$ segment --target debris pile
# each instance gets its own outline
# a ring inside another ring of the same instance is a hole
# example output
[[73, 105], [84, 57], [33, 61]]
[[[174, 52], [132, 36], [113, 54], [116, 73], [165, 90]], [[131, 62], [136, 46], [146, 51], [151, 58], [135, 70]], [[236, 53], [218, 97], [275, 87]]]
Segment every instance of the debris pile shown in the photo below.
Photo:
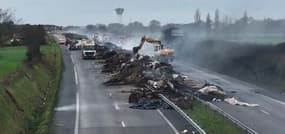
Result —
[[197, 93], [196, 92], [197, 96], [198, 96], [204, 100], [211, 101], [220, 101], [225, 99], [226, 95], [225, 91], [220, 87], [218, 86], [206, 83], [203, 87], [199, 89]]
[[[129, 98], [129, 103], [133, 104], [132, 108], [144, 109], [165, 108], [169, 108], [169, 106], [164, 104], [157, 94], [168, 93], [169, 97], [172, 101], [180, 103], [182, 108], [192, 108], [191, 103], [188, 103], [193, 100], [188, 97], [183, 97], [176, 89], [179, 87], [184, 87], [184, 81], [187, 77], [174, 71], [172, 65], [168, 63], [156, 61], [152, 59], [148, 56], [137, 55], [133, 55], [132, 52], [120, 49], [121, 48], [108, 48], [110, 47], [96, 45], [96, 52], [97, 50], [96, 59], [103, 63], [102, 72], [111, 74], [111, 78], [103, 84], [110, 85], [120, 85], [129, 84], [134, 85], [139, 88], [131, 90]], [[171, 97], [175, 95], [177, 97]]]
[[155, 109], [159, 108], [166, 109], [171, 109], [171, 107], [160, 99], [160, 97], [155, 93], [148, 89], [142, 88], [138, 89], [133, 89], [129, 97], [129, 103], [134, 104], [130, 107], [132, 108], [139, 109]]
[[237, 105], [251, 107], [257, 107], [260, 105], [256, 104], [252, 104], [244, 102], [238, 101], [236, 98], [232, 97], [230, 98], [228, 98], [224, 99], [224, 101], [232, 105]]
[[111, 74], [111, 78], [103, 84], [110, 85], [119, 85], [130, 84], [139, 88], [130, 90], [129, 103], [133, 104], [131, 108], [144, 109], [169, 108], [169, 106], [164, 104], [160, 98], [159, 99], [159, 94], [163, 94], [177, 105], [182, 108], [192, 108], [193, 98], [192, 96], [186, 95], [189, 94], [194, 95], [204, 100], [209, 101], [225, 101], [229, 103], [234, 105], [253, 106], [253, 105], [242, 103], [238, 101], [234, 101], [227, 96], [225, 91], [219, 86], [207, 83], [201, 87], [197, 87], [197, 83], [190, 79], [186, 76], [177, 72], [173, 69], [172, 65], [168, 63], [155, 60], [148, 56], [143, 55], [135, 54], [130, 51], [124, 50], [117, 47], [113, 46], [113, 44], [109, 44], [101, 46], [96, 44], [96, 59], [105, 65], [103, 65], [102, 72]]

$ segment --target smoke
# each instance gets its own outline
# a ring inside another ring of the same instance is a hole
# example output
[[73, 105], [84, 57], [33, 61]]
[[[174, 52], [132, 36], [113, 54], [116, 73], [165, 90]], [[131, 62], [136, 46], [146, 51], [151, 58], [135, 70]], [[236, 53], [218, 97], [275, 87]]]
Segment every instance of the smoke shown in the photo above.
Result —
[[128, 50], [132, 50], [132, 48], [139, 45], [140, 41], [140, 37], [130, 37], [132, 38], [128, 38], [121, 42], [117, 44], [119, 46], [124, 49]]
[[188, 65], [184, 63], [194, 64], [209, 70], [227, 75], [238, 78], [245, 81], [252, 82], [258, 85], [264, 86], [265, 85], [270, 86], [274, 88], [280, 88], [285, 77], [284, 72], [283, 74], [285, 64], [282, 60], [284, 53], [279, 52], [282, 47], [279, 45], [271, 45], [274, 43], [267, 43], [262, 41], [263, 43], [256, 42], [252, 42], [252, 38], [257, 36], [257, 34], [252, 36], [244, 35], [240, 36], [234, 40], [230, 38], [222, 37], [213, 38], [213, 36], [208, 36], [201, 34], [199, 36], [195, 35], [193, 36], [192, 32], [187, 31], [183, 38], [177, 40], [173, 40], [172, 47], [175, 48], [175, 54], [176, 58], [175, 60], [186, 65]]
[[[113, 36], [112, 40], [109, 41], [115, 44], [123, 49], [132, 51], [133, 47], [139, 46], [139, 45], [141, 42], [141, 38], [144, 36], [150, 37], [155, 39], [158, 40], [161, 38], [161, 33], [157, 32], [154, 32], [150, 33], [136, 33], [136, 35], [121, 37], [123, 36]], [[154, 56], [155, 54], [155, 50], [154, 45], [149, 43], [145, 42], [142, 48], [139, 52], [139, 54], [143, 55]]]

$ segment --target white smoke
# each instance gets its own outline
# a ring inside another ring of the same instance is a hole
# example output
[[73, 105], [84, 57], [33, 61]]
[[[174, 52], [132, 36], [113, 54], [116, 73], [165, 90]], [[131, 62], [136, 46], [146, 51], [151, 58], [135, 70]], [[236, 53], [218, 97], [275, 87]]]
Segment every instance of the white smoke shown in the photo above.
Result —
[[[134, 37], [125, 39], [123, 42], [112, 42], [114, 43], [123, 49], [132, 51], [133, 47], [139, 46], [142, 37], [141, 36], [139, 37]], [[143, 55], [154, 56], [155, 54], [155, 46], [152, 44], [145, 42], [142, 48], [139, 52], [139, 54]]]

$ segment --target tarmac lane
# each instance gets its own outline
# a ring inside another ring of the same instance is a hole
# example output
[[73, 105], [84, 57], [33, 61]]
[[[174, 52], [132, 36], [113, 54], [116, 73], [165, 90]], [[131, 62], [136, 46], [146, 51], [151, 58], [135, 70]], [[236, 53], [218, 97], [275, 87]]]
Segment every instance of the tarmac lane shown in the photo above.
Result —
[[202, 84], [206, 81], [211, 82], [209, 83], [215, 84], [223, 88], [229, 95], [234, 97], [241, 101], [249, 103], [258, 104], [258, 107], [248, 107], [231, 105], [227, 103], [223, 102], [211, 102], [226, 112], [246, 125], [260, 134], [270, 134], [268, 133], [277, 134], [285, 134], [285, 128], [284, 126], [285, 122], [285, 118], [284, 114], [285, 110], [285, 100], [284, 96], [279, 95], [270, 90], [264, 89], [252, 84], [242, 81], [238, 80], [234, 78], [209, 71], [194, 65], [188, 64], [181, 62], [174, 62], [175, 69], [180, 72], [187, 75], [192, 79]]
[[68, 50], [64, 46], [60, 46], [61, 48], [62, 58], [63, 62], [62, 79], [60, 85], [60, 89], [58, 92], [57, 98], [57, 103], [55, 107], [55, 110], [52, 125], [52, 133], [61, 134], [70, 134], [74, 133], [75, 119], [76, 98], [76, 94], [77, 90], [75, 81], [76, 81], [74, 74], [74, 66]]
[[[128, 102], [128, 94], [120, 92], [123, 90], [128, 90], [135, 87], [129, 86], [106, 86], [102, 83], [109, 78], [108, 75], [101, 73], [101, 65], [93, 60], [82, 60], [81, 57], [80, 51], [72, 51], [68, 52], [66, 48], [62, 47], [63, 58], [65, 66], [65, 70], [63, 73], [63, 78], [58, 97], [58, 102], [54, 119], [54, 124], [55, 128], [53, 132], [60, 134], [68, 134], [72, 133], [77, 134], [178, 134], [183, 131], [188, 130], [189, 134], [193, 128], [186, 120], [173, 110], [142, 110], [129, 108], [130, 104]], [[64, 125], [58, 125], [58, 122], [64, 122]], [[63, 104], [60, 102], [69, 102]]]

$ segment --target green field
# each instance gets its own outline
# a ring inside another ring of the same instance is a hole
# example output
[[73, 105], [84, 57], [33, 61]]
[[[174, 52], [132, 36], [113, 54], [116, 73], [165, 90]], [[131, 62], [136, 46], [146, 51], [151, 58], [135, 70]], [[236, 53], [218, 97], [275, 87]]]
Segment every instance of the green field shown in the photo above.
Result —
[[261, 38], [256, 38], [252, 41], [255, 43], [260, 44], [278, 44], [284, 42], [285, 42], [285, 37], [281, 38], [282, 37], [259, 37]]
[[[2, 74], [2, 78], [11, 77], [8, 81], [2, 82], [0, 85], [0, 125], [0, 132], [4, 134], [30, 134], [34, 133], [39, 134], [44, 134], [48, 133], [49, 129], [49, 125], [52, 118], [53, 109], [55, 102], [56, 94], [58, 87], [61, 75], [61, 59], [60, 50], [57, 45], [45, 45], [41, 47], [42, 54], [44, 54], [43, 59], [44, 62], [36, 63], [31, 66], [27, 66], [22, 64], [25, 57], [25, 47], [9, 47], [1, 49], [1, 54], [12, 52], [16, 54], [12, 58], [7, 56], [0, 58], [7, 63], [11, 62], [9, 67], [5, 70], [1, 68]], [[8, 74], [4, 76], [3, 74]], [[10, 72], [9, 74], [6, 72]]]
[[[0, 47], [0, 78], [16, 69], [16, 68], [21, 66], [23, 61], [26, 57], [25, 55], [26, 53], [26, 47], [24, 46], [19, 46], [15, 47]], [[47, 54], [51, 49], [51, 45], [44, 45], [40, 47], [43, 54]]]
[[23, 46], [20, 46], [16, 47], [0, 47], [0, 79], [5, 75], [14, 70], [22, 64], [22, 62], [25, 58], [26, 48]]
[[230, 39], [227, 41], [230, 41], [242, 43], [253, 43], [263, 45], [276, 45], [280, 43], [285, 42], [285, 37], [257, 37], [251, 38], [247, 37], [249, 38], [234, 39]]
[[237, 127], [230, 121], [223, 118], [222, 116], [208, 108], [206, 105], [201, 104], [201, 103], [196, 101], [192, 110], [185, 110], [185, 111], [204, 131], [208, 134], [241, 134], [243, 133], [242, 129], [241, 129]]

